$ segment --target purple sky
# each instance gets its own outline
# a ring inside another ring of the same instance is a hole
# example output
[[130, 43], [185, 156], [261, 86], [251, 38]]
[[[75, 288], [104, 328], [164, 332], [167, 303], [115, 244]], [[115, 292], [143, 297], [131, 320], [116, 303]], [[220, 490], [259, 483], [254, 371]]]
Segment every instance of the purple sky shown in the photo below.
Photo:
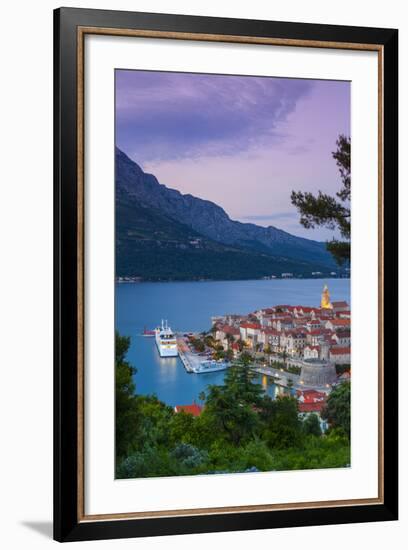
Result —
[[161, 183], [192, 195], [214, 201], [225, 209], [232, 219], [264, 225], [273, 225], [297, 235], [320, 240], [330, 238], [333, 233], [327, 229], [306, 230], [298, 223], [299, 215], [290, 201], [291, 190], [323, 191], [333, 194], [340, 188], [339, 172], [331, 156], [338, 134], [350, 134], [350, 82], [290, 79], [265, 77], [208, 75], [159, 72], [116, 70], [116, 145], [148, 172], [154, 173]]

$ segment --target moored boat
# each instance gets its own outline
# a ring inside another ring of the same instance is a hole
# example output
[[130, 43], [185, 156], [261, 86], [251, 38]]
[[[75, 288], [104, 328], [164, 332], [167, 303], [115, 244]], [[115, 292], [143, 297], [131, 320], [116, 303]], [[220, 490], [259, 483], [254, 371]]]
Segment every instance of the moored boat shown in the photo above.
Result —
[[155, 329], [155, 339], [158, 350], [161, 357], [174, 357], [178, 356], [178, 352], [177, 341], [176, 337], [166, 321], [165, 322], [162, 320], [161, 326]]
[[199, 364], [192, 367], [192, 371], [195, 373], [206, 373], [219, 371], [226, 370], [229, 366], [229, 364], [225, 362], [221, 362], [213, 360], [203, 360]]

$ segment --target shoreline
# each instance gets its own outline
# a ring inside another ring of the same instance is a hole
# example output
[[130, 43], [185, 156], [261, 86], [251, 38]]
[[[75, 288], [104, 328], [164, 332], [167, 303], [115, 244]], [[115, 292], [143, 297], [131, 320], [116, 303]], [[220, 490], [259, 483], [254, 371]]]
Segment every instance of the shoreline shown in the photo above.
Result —
[[289, 278], [275, 277], [277, 278], [237, 279], [207, 279], [193, 280], [191, 279], [179, 280], [126, 280], [120, 281], [115, 278], [115, 285], [130, 284], [167, 284], [171, 283], [175, 284], [194, 283], [208, 283], [231, 282], [261, 282], [294, 281], [292, 280], [301, 281], [324, 280], [330, 281], [335, 280], [350, 280], [351, 276], [339, 277], [296, 277], [294, 276]]

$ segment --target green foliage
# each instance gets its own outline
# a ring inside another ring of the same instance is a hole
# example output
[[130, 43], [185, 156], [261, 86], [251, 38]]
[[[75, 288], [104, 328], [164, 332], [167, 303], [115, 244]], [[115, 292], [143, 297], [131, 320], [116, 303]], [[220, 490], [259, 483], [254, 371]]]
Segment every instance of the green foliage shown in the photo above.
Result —
[[240, 353], [244, 349], [245, 345], [244, 341], [240, 338], [237, 342]]
[[216, 346], [216, 342], [212, 334], [208, 334], [210, 335], [206, 335], [204, 338], [205, 345], [206, 345], [213, 348]]
[[318, 417], [316, 414], [312, 413], [312, 414], [307, 415], [304, 421], [303, 422], [303, 430], [305, 434], [308, 434], [316, 436], [320, 436], [321, 434], [320, 422]]
[[340, 135], [336, 143], [337, 147], [336, 151], [332, 152], [332, 157], [336, 160], [336, 164], [340, 172], [341, 178], [343, 185], [342, 189], [336, 194], [342, 201], [349, 201], [351, 193], [351, 142], [350, 137], [346, 137], [345, 135]]
[[227, 370], [223, 386], [211, 385], [199, 396], [205, 407], [198, 418], [184, 412], [177, 413], [152, 395], [136, 395], [133, 377], [135, 370], [126, 360], [126, 354], [130, 343], [128, 338], [117, 335], [115, 372], [116, 378], [116, 478], [127, 478], [186, 475], [211, 473], [282, 470], [337, 467], [344, 467], [350, 463], [350, 445], [346, 430], [347, 402], [347, 389], [345, 385], [335, 388], [328, 400], [328, 411], [333, 426], [325, 436], [321, 436], [318, 418], [312, 414], [302, 422], [298, 416], [296, 399], [288, 396], [272, 400], [263, 390], [261, 385], [254, 383], [254, 376], [249, 367], [252, 362], [252, 356], [244, 352], [239, 361]]
[[140, 427], [139, 424], [139, 415], [134, 394], [135, 390], [135, 386], [133, 379], [136, 369], [129, 364], [125, 359], [130, 343], [130, 338], [121, 336], [117, 332], [115, 335], [115, 388], [116, 442], [116, 453], [118, 457], [124, 456], [130, 448], [134, 440], [138, 435]]
[[349, 262], [350, 258], [350, 242], [346, 241], [340, 241], [335, 239], [331, 239], [333, 240], [327, 242], [326, 245], [327, 250], [333, 255], [337, 262], [341, 267], [345, 262]]
[[261, 471], [269, 471], [273, 469], [273, 458], [267, 445], [258, 439], [255, 439], [238, 448], [227, 444], [222, 444], [218, 441], [211, 447], [209, 455], [209, 465], [210, 471], [217, 472], [243, 472], [254, 469]]
[[275, 449], [281, 449], [299, 445], [302, 438], [302, 424], [298, 417], [297, 402], [293, 397], [286, 396], [273, 400], [265, 398], [263, 410], [261, 412], [261, 417], [264, 421], [263, 438], [269, 446]]
[[296, 375], [300, 375], [301, 371], [301, 367], [290, 365], [289, 365], [283, 370], [285, 370], [289, 373], [295, 374]]
[[330, 394], [327, 400], [326, 405], [322, 413], [322, 418], [327, 419], [329, 423], [332, 427], [341, 429], [348, 438], [350, 437], [350, 410], [351, 388], [350, 382], [344, 382], [335, 388]]
[[262, 385], [252, 383], [254, 376], [248, 368], [246, 362], [248, 358], [244, 357], [240, 362], [229, 368], [224, 377], [224, 386], [211, 385], [208, 390], [204, 414], [210, 418], [214, 425], [214, 429], [225, 439], [235, 445], [247, 440], [256, 433], [258, 425], [258, 415], [253, 408], [260, 403], [263, 392]]
[[168, 425], [170, 445], [174, 446], [181, 442], [186, 443], [191, 443], [195, 441], [195, 430], [196, 426], [195, 419], [191, 414], [188, 414], [182, 411], [177, 414], [172, 415]]
[[287, 366], [286, 364], [279, 361], [275, 360], [275, 358], [273, 358], [272, 363], [272, 367], [276, 369], [281, 369], [285, 370]]
[[140, 416], [139, 425], [139, 437], [135, 440], [140, 448], [147, 440], [153, 445], [167, 445], [169, 441], [169, 435], [168, 426], [174, 414], [173, 409], [162, 402], [158, 400], [156, 396], [143, 396], [141, 395], [136, 397]]
[[335, 366], [337, 375], [340, 375], [346, 372], [349, 372], [351, 368], [351, 365], [349, 364], [336, 364]]
[[189, 467], [184, 465], [169, 453], [165, 448], [159, 447], [147, 447], [141, 451], [135, 452], [121, 462], [116, 469], [116, 478], [123, 478], [153, 477], [162, 476], [167, 476], [184, 475], [189, 473]]
[[278, 451], [273, 453], [275, 470], [288, 470], [334, 468], [344, 467], [350, 465], [350, 445], [347, 438], [336, 433], [332, 433], [323, 437], [310, 436], [304, 439], [301, 446]]
[[351, 167], [351, 143], [350, 138], [343, 135], [340, 135], [336, 142], [337, 148], [332, 154], [339, 169], [342, 185], [340, 191], [336, 193], [336, 197], [331, 196], [320, 191], [316, 196], [309, 192], [296, 191], [292, 191], [291, 198], [292, 204], [296, 206], [301, 215], [300, 222], [305, 228], [314, 228], [317, 226], [324, 226], [332, 230], [338, 229], [343, 239], [342, 241], [334, 239], [327, 243], [327, 249], [334, 257], [339, 265], [350, 259], [350, 203], [351, 181], [350, 173]]
[[248, 367], [253, 361], [253, 359], [250, 353], [244, 351], [244, 352], [241, 353], [239, 360], [240, 365], [241, 365], [244, 367]]
[[181, 443], [171, 452], [171, 456], [177, 460], [182, 466], [189, 468], [196, 468], [208, 460], [208, 453], [202, 451], [190, 444]]
[[196, 351], [200, 353], [204, 351], [205, 349], [205, 345], [204, 341], [198, 338], [196, 338], [192, 337], [191, 339], [190, 337], [190, 342], [194, 349]]

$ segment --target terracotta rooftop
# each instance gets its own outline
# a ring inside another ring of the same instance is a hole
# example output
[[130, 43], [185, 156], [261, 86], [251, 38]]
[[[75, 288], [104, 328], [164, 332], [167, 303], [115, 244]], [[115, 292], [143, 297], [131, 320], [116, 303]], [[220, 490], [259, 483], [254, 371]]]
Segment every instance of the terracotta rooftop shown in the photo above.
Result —
[[317, 309], [312, 307], [310, 307], [298, 306], [298, 309], [301, 310], [306, 313], [309, 313], [313, 311], [317, 311]]
[[310, 389], [306, 390], [297, 390], [297, 392], [296, 392], [298, 396], [302, 396], [309, 399], [314, 398], [326, 398], [326, 394], [317, 390], [313, 389]]
[[233, 327], [229, 325], [220, 325], [218, 328], [218, 329], [226, 334], [237, 335], [239, 335], [239, 329], [235, 327]]
[[260, 329], [262, 327], [259, 324], [255, 323], [243, 323], [239, 326], [242, 328]]
[[350, 334], [350, 330], [346, 329], [348, 330], [342, 330], [337, 332], [337, 336], [340, 338], [350, 338], [351, 332]]
[[302, 413], [311, 412], [321, 412], [325, 404], [322, 400], [321, 402], [305, 403], [299, 402], [298, 405], [298, 411]]
[[196, 404], [191, 404], [193, 405], [176, 405], [174, 409], [176, 413], [178, 413], [182, 411], [188, 414], [190, 414], [196, 417], [200, 415], [202, 411], [202, 407]]
[[331, 319], [330, 322], [331, 322], [333, 326], [350, 326], [350, 319], [342, 319], [337, 318], [335, 319]]
[[350, 354], [350, 347], [339, 347], [337, 348], [333, 347], [330, 351], [331, 354], [333, 355], [337, 355]]
[[266, 333], [264, 334], [275, 335], [280, 335], [281, 333], [275, 329], [271, 328], [264, 328], [262, 332]]

